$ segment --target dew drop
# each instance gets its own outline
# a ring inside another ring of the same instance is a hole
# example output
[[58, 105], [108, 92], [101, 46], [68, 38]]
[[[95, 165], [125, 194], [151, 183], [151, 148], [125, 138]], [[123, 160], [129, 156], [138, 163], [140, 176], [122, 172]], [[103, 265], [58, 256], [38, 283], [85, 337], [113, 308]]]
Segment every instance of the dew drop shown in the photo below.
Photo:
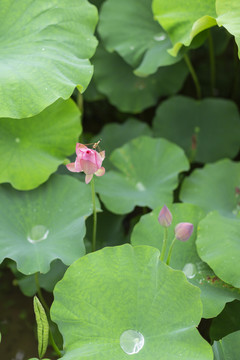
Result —
[[15, 138], [15, 142], [18, 143], [20, 142], [20, 138], [16, 137], [18, 138]]
[[136, 185], [136, 188], [140, 191], [145, 191], [146, 189], [144, 185], [140, 182], [139, 181]]
[[44, 240], [47, 239], [49, 232], [49, 230], [43, 225], [37, 225], [33, 227], [32, 228], [29, 233], [27, 239], [29, 242], [33, 244]]
[[138, 353], [143, 347], [144, 345], [144, 337], [140, 332], [133, 330], [127, 330], [123, 332], [120, 337], [120, 345], [122, 349], [126, 354], [130, 355]]
[[166, 35], [164, 34], [160, 35], [156, 35], [154, 36], [154, 40], [158, 41], [162, 41], [166, 39]]
[[183, 270], [182, 270], [186, 276], [186, 277], [190, 279], [194, 278], [197, 272], [197, 269], [195, 264], [191, 263], [187, 263], [183, 268]]

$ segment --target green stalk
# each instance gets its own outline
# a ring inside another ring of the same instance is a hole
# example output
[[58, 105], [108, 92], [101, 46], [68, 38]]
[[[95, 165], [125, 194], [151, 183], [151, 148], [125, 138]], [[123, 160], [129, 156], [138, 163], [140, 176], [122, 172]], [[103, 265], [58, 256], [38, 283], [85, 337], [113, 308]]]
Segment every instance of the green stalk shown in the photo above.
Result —
[[190, 60], [190, 59], [186, 53], [184, 56], [184, 59], [191, 75], [194, 83], [195, 85], [197, 97], [199, 99], [201, 99], [201, 89], [199, 81], [195, 71]]
[[96, 238], [97, 220], [96, 203], [95, 198], [95, 194], [94, 179], [92, 179], [91, 182], [92, 199], [93, 209], [93, 227], [92, 244], [92, 252], [96, 251]]
[[[40, 289], [38, 273], [39, 272], [35, 273], [35, 282], [37, 290], [37, 293], [40, 300], [42, 304], [45, 309], [47, 317], [48, 317], [48, 322], [51, 318], [50, 317], [50, 310], [42, 294], [41, 287]], [[49, 341], [52, 347], [58, 356], [62, 357], [62, 355], [54, 340], [50, 327], [49, 328]]]
[[174, 238], [169, 249], [168, 255], [166, 263], [168, 266], [170, 263], [171, 257], [174, 244], [175, 244], [176, 238], [175, 236]]
[[208, 31], [208, 35], [209, 53], [210, 67], [210, 71], [211, 89], [213, 97], [215, 94], [215, 89], [216, 83], [215, 85], [216, 79], [216, 73], [215, 62], [214, 49], [213, 40], [210, 28]]
[[234, 44], [234, 49], [233, 47], [234, 55], [234, 65], [233, 63], [234, 69], [234, 81], [232, 89], [232, 98], [233, 100], [237, 100], [238, 96], [239, 81], [240, 71], [240, 62], [238, 56], [238, 48], [235, 42]]
[[62, 357], [62, 353], [61, 352], [57, 346], [54, 340], [52, 333], [50, 329], [50, 326], [49, 328], [49, 341], [52, 347], [53, 348], [57, 355], [58, 356]]
[[160, 260], [163, 261], [164, 259], [165, 254], [166, 250], [167, 243], [168, 231], [167, 227], [164, 227], [164, 234], [162, 248], [160, 256]]

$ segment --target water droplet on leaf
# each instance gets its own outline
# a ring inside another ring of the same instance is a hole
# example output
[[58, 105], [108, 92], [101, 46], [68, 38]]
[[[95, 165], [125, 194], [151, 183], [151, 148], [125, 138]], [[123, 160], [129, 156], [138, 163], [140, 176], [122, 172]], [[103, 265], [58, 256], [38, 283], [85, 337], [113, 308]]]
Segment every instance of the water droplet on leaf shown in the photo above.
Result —
[[164, 34], [160, 35], [156, 35], [154, 36], [154, 40], [158, 41], [162, 41], [166, 39], [166, 35]]
[[194, 278], [197, 272], [197, 269], [195, 264], [191, 263], [187, 263], [183, 268], [183, 270], [182, 270], [186, 276], [186, 277], [190, 279]]
[[49, 230], [43, 225], [37, 225], [33, 227], [32, 228], [29, 233], [27, 239], [30, 243], [34, 244], [34, 243], [42, 241], [48, 238]]
[[144, 185], [140, 182], [139, 181], [136, 185], [136, 188], [140, 191], [145, 191], [146, 189]]
[[144, 345], [144, 337], [140, 332], [133, 330], [127, 330], [123, 332], [120, 337], [120, 345], [122, 349], [125, 353], [130, 355], [138, 353], [143, 347]]

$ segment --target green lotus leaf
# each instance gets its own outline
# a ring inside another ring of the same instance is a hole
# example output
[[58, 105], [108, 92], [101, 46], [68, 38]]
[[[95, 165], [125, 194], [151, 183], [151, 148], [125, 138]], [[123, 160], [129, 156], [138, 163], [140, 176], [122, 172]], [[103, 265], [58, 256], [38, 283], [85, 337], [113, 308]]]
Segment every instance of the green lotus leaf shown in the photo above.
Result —
[[[224, 307], [226, 303], [235, 299], [240, 299], [240, 292], [216, 278], [213, 272], [199, 257], [195, 244], [197, 233], [197, 227], [199, 222], [206, 214], [198, 207], [188, 204], [174, 204], [168, 206], [173, 216], [173, 220], [172, 224], [168, 229], [168, 233], [167, 250], [165, 256], [166, 261], [168, 250], [174, 236], [174, 229], [177, 224], [181, 222], [191, 222], [194, 226], [194, 230], [193, 234], [187, 242], [179, 242], [175, 243], [170, 264], [172, 268], [182, 270], [186, 275], [189, 281], [194, 285], [199, 287], [201, 291], [201, 298], [203, 305], [203, 318], [209, 318], [214, 317], [220, 313]], [[158, 221], [158, 217], [161, 207], [158, 207], [152, 212], [142, 217], [138, 224], [134, 227], [131, 238], [132, 245], [149, 245], [159, 249], [161, 252], [162, 246], [162, 242], [164, 234], [163, 228]]]
[[[216, 0], [216, 9], [218, 17], [217, 16], [217, 21], [219, 26], [224, 26], [229, 32], [230, 33], [235, 36], [235, 39], [239, 49], [240, 46], [240, 26], [239, 22], [240, 12], [240, 4], [238, 0]], [[238, 49], [239, 58], [240, 56], [240, 50], [239, 50]]]
[[136, 72], [140, 76], [146, 76], [155, 73], [159, 67], [173, 64], [180, 60], [180, 56], [176, 57], [171, 56], [167, 51], [171, 45], [170, 40], [165, 32], [153, 18], [152, 8], [151, 10], [152, 0], [131, 0], [133, 1], [123, 0], [120, 2], [117, 0], [106, 0], [101, 9], [98, 30], [105, 46], [107, 50], [111, 52], [116, 51], [130, 65], [135, 68], [138, 67]]
[[63, 278], [56, 286], [54, 292], [54, 300], [51, 310], [51, 316], [58, 325], [64, 339], [64, 347], [65, 353], [62, 359], [67, 360], [86, 359], [93, 360], [117, 360], [128, 359], [131, 353], [134, 358], [149, 360], [163, 358], [170, 360], [182, 357], [186, 360], [198, 359], [205, 360], [212, 360], [212, 351], [210, 345], [201, 337], [196, 328], [202, 313], [202, 308], [199, 289], [188, 283], [183, 273], [173, 270], [159, 261], [159, 250], [146, 246], [132, 247], [129, 243], [119, 247], [107, 248], [87, 255], [70, 266]]
[[[237, 106], [231, 100], [217, 99], [205, 99], [201, 101], [197, 101], [191, 98], [180, 96], [176, 96], [164, 101], [158, 108], [153, 123], [153, 127], [154, 135], [163, 137], [175, 143], [183, 148], [190, 159], [203, 163], [208, 162], [213, 162], [225, 157], [235, 157], [239, 150], [240, 126], [240, 119]], [[193, 136], [194, 136], [196, 149], [192, 149]]]
[[200, 222], [198, 230], [198, 235], [196, 243], [198, 252], [201, 259], [207, 263], [213, 270], [220, 279], [240, 289], [240, 265], [239, 261], [240, 253], [240, 218], [228, 218], [221, 215], [216, 211], [210, 213]]
[[45, 0], [38, 1], [26, 0], [17, 6], [14, 0], [2, 0], [0, 10], [0, 50], [0, 77], [1, 81], [0, 90], [1, 105], [0, 112], [1, 117], [23, 118], [35, 115], [60, 98], [66, 99], [70, 97], [75, 87], [82, 91], [87, 87], [93, 73], [93, 69], [88, 59], [93, 55], [97, 42], [93, 35], [97, 19], [97, 9], [86, 1], [72, 0], [70, 5], [68, 0], [49, 1]]
[[237, 360], [239, 359], [240, 345], [240, 331], [237, 331], [225, 337], [221, 340], [217, 342], [214, 342], [213, 347], [214, 356], [214, 360]]
[[218, 210], [222, 214], [229, 217], [234, 217], [238, 212], [240, 208], [239, 190], [240, 184], [240, 164], [227, 159], [223, 159], [213, 164], [206, 164], [203, 169], [194, 170], [191, 175], [184, 180], [180, 194], [180, 199], [184, 202], [191, 203], [199, 206], [207, 212], [214, 210]]
[[99, 194], [101, 199], [107, 208], [114, 213], [120, 214], [124, 214], [132, 211], [135, 206], [146, 206], [154, 208], [163, 202], [171, 202], [173, 198], [173, 190], [178, 186], [178, 174], [183, 171], [187, 170], [189, 166], [187, 159], [182, 150], [178, 146], [163, 139], [153, 139], [149, 137], [143, 136], [135, 139], [114, 151], [110, 157], [112, 163], [118, 171], [109, 171], [100, 179], [96, 178], [96, 189]]
[[94, 80], [98, 91], [103, 94], [106, 95], [111, 104], [115, 106], [122, 112], [138, 113], [147, 108], [156, 104], [159, 97], [175, 94], [180, 90], [186, 78], [188, 71], [186, 65], [182, 62], [169, 66], [159, 68], [156, 74], [143, 78], [134, 75], [131, 66], [124, 62], [121, 57], [114, 53], [111, 54], [105, 51], [102, 47], [98, 47], [96, 54], [92, 60], [94, 65]]
[[85, 254], [85, 248], [83, 242], [83, 238], [85, 234], [85, 218], [92, 213], [91, 196], [91, 188], [70, 176], [53, 175], [48, 182], [34, 190], [26, 192], [20, 192], [13, 189], [7, 184], [0, 186], [0, 264], [6, 257], [16, 261], [18, 270], [24, 274], [28, 275], [38, 272], [45, 273], [49, 271], [51, 262], [56, 259], [61, 259], [64, 264], [68, 265]]
[[170, 52], [175, 57], [182, 46], [182, 45], [189, 46], [193, 38], [202, 31], [216, 25], [217, 23], [215, 19], [216, 17], [215, 0], [189, 0], [183, 4], [182, 0], [175, 0], [171, 1], [165, 0], [153, 0], [153, 11], [155, 18], [167, 32], [172, 42], [173, 47]]
[[209, 334], [212, 341], [214, 340], [218, 340], [231, 333], [235, 331], [240, 330], [240, 301], [236, 300], [234, 301], [226, 304], [226, 305], [223, 311], [214, 319], [212, 321]]
[[120, 147], [131, 140], [142, 135], [152, 136], [152, 132], [148, 125], [133, 118], [129, 118], [122, 124], [111, 123], [104, 126], [102, 131], [90, 141], [96, 143], [100, 139], [102, 139], [100, 146], [102, 146], [105, 151], [106, 155], [104, 162], [104, 166], [107, 170], [113, 167], [109, 159], [110, 155], [115, 149]]
[[29, 190], [35, 188], [47, 180], [50, 176], [64, 160], [67, 156], [72, 154], [76, 143], [81, 132], [80, 117], [79, 111], [75, 104], [72, 100], [63, 101], [58, 99], [58, 101], [33, 118], [27, 118], [18, 120], [14, 119], [0, 118], [0, 125], [1, 130], [0, 137], [0, 154], [1, 158], [0, 173], [0, 182], [9, 182], [14, 187], [19, 190]]

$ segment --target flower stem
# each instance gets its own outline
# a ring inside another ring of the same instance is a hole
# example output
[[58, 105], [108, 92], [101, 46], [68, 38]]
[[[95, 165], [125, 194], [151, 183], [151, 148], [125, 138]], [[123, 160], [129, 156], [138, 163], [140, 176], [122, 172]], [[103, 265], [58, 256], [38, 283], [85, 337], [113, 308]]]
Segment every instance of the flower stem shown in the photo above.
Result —
[[211, 31], [212, 30], [208, 29], [208, 38], [209, 50], [210, 68], [210, 72], [211, 88], [212, 94], [214, 97], [215, 93], [215, 85], [216, 79], [215, 62], [214, 49], [213, 40], [212, 36]]
[[96, 251], [96, 238], [97, 220], [96, 203], [95, 198], [95, 194], [94, 179], [92, 179], [91, 182], [92, 199], [93, 209], [93, 228], [92, 245], [92, 252]]
[[184, 59], [191, 75], [194, 83], [195, 85], [197, 97], [199, 99], [201, 99], [201, 89], [199, 81], [195, 71], [190, 60], [189, 56], [186, 53], [184, 56]]
[[176, 238], [175, 236], [170, 246], [167, 259], [166, 264], [169, 265], [170, 263], [172, 252], [174, 244], [176, 240]]
[[163, 261], [164, 259], [165, 254], [166, 250], [167, 240], [168, 235], [168, 231], [167, 227], [164, 227], [164, 234], [162, 248], [160, 256], [160, 260]]
[[[45, 309], [47, 316], [49, 322], [50, 320], [50, 310], [42, 294], [41, 287], [40, 289], [38, 273], [37, 271], [35, 274], [35, 282], [37, 290], [38, 298], [39, 296], [40, 301]], [[62, 357], [61, 351], [60, 351], [55, 342], [50, 328], [49, 326], [49, 341], [52, 347], [55, 351], [58, 356]]]

